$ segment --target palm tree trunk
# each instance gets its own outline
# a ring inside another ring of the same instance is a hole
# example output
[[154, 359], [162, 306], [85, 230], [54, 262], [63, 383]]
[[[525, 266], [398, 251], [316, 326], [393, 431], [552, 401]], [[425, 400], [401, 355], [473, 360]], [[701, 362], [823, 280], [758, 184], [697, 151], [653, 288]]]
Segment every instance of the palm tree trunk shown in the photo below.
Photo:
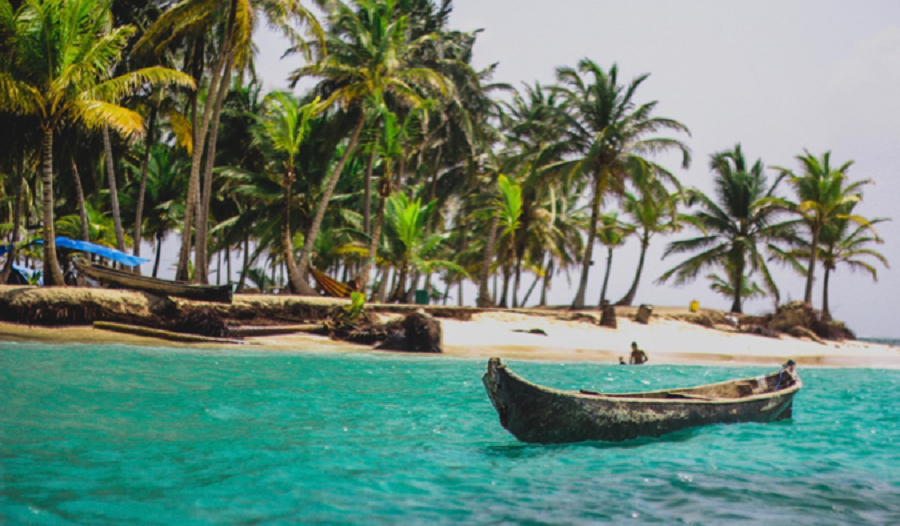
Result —
[[446, 306], [448, 301], [449, 297], [450, 290], [452, 286], [452, 282], [451, 281], [447, 281], [442, 299], [442, 305]]
[[155, 278], [158, 276], [158, 271], [160, 263], [161, 253], [161, 247], [163, 239], [163, 235], [161, 233], [157, 235], [156, 252], [154, 265], [152, 273], [152, 277]]
[[227, 275], [226, 284], [230, 284], [231, 282], [232, 271], [231, 254], [231, 246], [227, 246], [225, 254], [226, 265], [226, 269]]
[[588, 236], [583, 259], [581, 276], [577, 293], [572, 305], [572, 309], [580, 309], [585, 307], [585, 297], [590, 268], [593, 263], [592, 258], [598, 220], [600, 204], [602, 196], [601, 187], [601, 179], [599, 175], [595, 175], [595, 184], [590, 223], [588, 231]]
[[221, 110], [225, 96], [228, 91], [231, 73], [235, 59], [231, 55], [227, 61], [219, 84], [212, 116], [208, 142], [206, 149], [206, 162], [203, 177], [203, 189], [201, 193], [201, 208], [200, 219], [197, 225], [197, 233], [195, 259], [195, 273], [194, 280], [201, 284], [209, 284], [208, 267], [207, 243], [213, 172], [217, 146], [217, 137]]
[[76, 196], [80, 219], [82, 240], [86, 242], [90, 242], [89, 229], [86, 207], [83, 189], [80, 176], [74, 157], [71, 160], [71, 167], [76, 188]]
[[814, 277], [815, 269], [817, 261], [819, 232], [821, 230], [817, 227], [812, 228], [812, 241], [810, 249], [809, 266], [805, 291], [804, 302], [811, 306], [812, 304], [812, 298]]
[[463, 278], [460, 278], [457, 286], [458, 288], [458, 292], [457, 305], [461, 307], [464, 303], [463, 292]]
[[529, 288], [525, 296], [522, 301], [521, 307], [525, 307], [530, 296], [538, 283], [541, 279], [541, 276], [539, 274], [535, 274], [535, 278], [532, 284]]
[[239, 278], [236, 290], [239, 292], [243, 290], [249, 270], [251, 257], [250, 252], [250, 248], [249, 235], [246, 235], [244, 241], [244, 255], [241, 272]]
[[539, 306], [547, 306], [547, 295], [549, 290], [553, 272], [554, 272], [554, 260], [551, 256], [547, 271], [545, 274]]
[[[143, 209], [145, 198], [151, 146], [153, 145], [155, 123], [157, 115], [157, 105], [152, 105], [148, 121], [144, 156], [141, 171], [141, 179], [135, 213], [135, 221], [133, 233], [133, 255], [140, 256], [141, 246], [141, 237]], [[140, 266], [134, 266], [134, 273], [141, 275]]]
[[197, 124], [196, 91], [192, 94], [192, 122], [192, 161], [186, 201], [182, 239], [176, 276], [176, 280], [187, 281], [189, 277], [189, 264], [192, 245], [191, 238], [195, 211], [193, 207], [200, 190], [200, 174], [202, 163], [204, 147], [211, 118], [212, 106], [216, 98], [213, 92], [217, 86], [229, 53], [222, 53], [213, 69], [209, 92], [205, 101], [199, 130]]
[[734, 274], [732, 277], [734, 291], [734, 301], [732, 306], [730, 312], [735, 313], [742, 313], [742, 303], [743, 281], [744, 258], [742, 253], [735, 257], [734, 270]]
[[23, 150], [19, 155], [17, 165], [15, 187], [15, 200], [13, 216], [13, 227], [10, 240], [12, 245], [3, 268], [0, 272], [0, 285], [6, 284], [10, 273], [12, 269], [12, 264], [16, 261], [17, 255], [17, 250], [16, 245], [19, 239], [19, 233], [21, 226], [22, 196], [23, 192], [24, 164], [25, 154]]
[[380, 130], [377, 127], [377, 120], [376, 118], [375, 129], [375, 134], [368, 160], [365, 174], [364, 189], [363, 224], [363, 230], [367, 235], [371, 235], [371, 198], [372, 178], [377, 149], [376, 144], [378, 143]]
[[824, 321], [831, 321], [832, 317], [830, 313], [828, 297], [828, 293], [830, 272], [830, 268], [826, 266], [824, 271], [823, 292], [823, 301], [821, 319]]
[[[301, 275], [305, 275], [310, 261], [310, 256], [320, 229], [327, 207], [345, 164], [353, 151], [365, 122], [365, 114], [361, 113], [359, 120], [345, 151], [335, 168], [317, 207], [316, 214], [306, 237], [298, 268]], [[305, 295], [318, 295], [307, 283], [305, 289], [297, 293]]]
[[386, 266], [383, 272], [382, 278], [379, 282], [377, 299], [378, 303], [384, 303], [389, 279], [390, 269]]
[[292, 195], [292, 187], [294, 179], [292, 169], [288, 169], [285, 174], [283, 179], [284, 189], [284, 194], [282, 218], [282, 227], [281, 231], [282, 237], [283, 257], [288, 270], [289, 290], [293, 293], [299, 293], [304, 290], [303, 285], [309, 287], [308, 283], [305, 283], [294, 259], [293, 249], [290, 226], [290, 218]]
[[[478, 296], [476, 302], [477, 307], [489, 307], [494, 306], [494, 301], [488, 289], [488, 281], [490, 274], [490, 270], [497, 239], [497, 231], [499, 224], [499, 218], [496, 214], [492, 217], [489, 229], [489, 235], [482, 263], [482, 271], [479, 280]], [[494, 296], [496, 298], [496, 290]]]
[[520, 287], [521, 279], [521, 261], [517, 258], [515, 265], [515, 276], [513, 284], [512, 297], [512, 304], [513, 308], [517, 308], [520, 306], [518, 302], [518, 291]]
[[52, 128], [44, 130], [43, 145], [42, 195], [44, 255], [43, 278], [45, 286], [65, 286], [63, 275], [57, 259], [55, 239], [53, 182], [52, 162], [53, 134]]
[[111, 143], [109, 135], [108, 127], [104, 125], [102, 132], [108, 181], [116, 241], [118, 250], [125, 252], [124, 232], [122, 225], [118, 199], [116, 180]]
[[503, 276], [502, 291], [501, 298], [499, 303], [499, 307], [507, 308], [507, 301], [509, 285], [512, 272], [504, 266], [503, 272]]
[[604, 278], [599, 304], [598, 304], [601, 308], [606, 300], [606, 294], [608, 286], [608, 282], [611, 271], [611, 267], [613, 259], [613, 247], [608, 247], [607, 263]]
[[[364, 263], [363, 269], [360, 274], [358, 279], [359, 285], [359, 290], [364, 293], [367, 285], [369, 273], [376, 260], [378, 242], [380, 238], [381, 232], [383, 225], [383, 220], [386, 202], [386, 197], [380, 197], [372, 231], [367, 257]], [[371, 298], [375, 298], [374, 290]]]
[[649, 234], [645, 231], [644, 235], [641, 241], [641, 248], [639, 264], [631, 287], [624, 297], [615, 304], [618, 306], [629, 306], [633, 303], [640, 280], [645, 260], [646, 253], [649, 243]]

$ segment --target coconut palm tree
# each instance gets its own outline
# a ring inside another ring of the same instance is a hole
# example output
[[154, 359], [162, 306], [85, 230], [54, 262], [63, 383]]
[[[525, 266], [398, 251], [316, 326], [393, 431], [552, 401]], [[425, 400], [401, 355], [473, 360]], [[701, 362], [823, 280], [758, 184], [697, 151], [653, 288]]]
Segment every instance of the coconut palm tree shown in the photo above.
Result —
[[617, 306], [629, 306], [633, 303], [637, 290], [644, 266], [645, 258], [650, 241], [654, 235], [675, 232], [680, 229], [679, 216], [677, 212], [677, 206], [683, 197], [680, 191], [670, 192], [660, 184], [652, 184], [639, 190], [639, 196], [629, 193], [624, 194], [624, 211], [634, 219], [635, 233], [639, 237], [641, 246], [639, 260], [634, 279], [632, 284], [625, 296], [616, 303]]
[[[195, 215], [199, 218], [197, 226], [196, 280], [204, 283], [208, 281], [208, 262], [206, 256], [206, 239], [213, 171], [216, 155], [218, 124], [223, 103], [234, 71], [243, 71], [250, 67], [254, 51], [252, 37], [260, 20], [265, 19], [270, 26], [280, 31], [292, 43], [288, 53], [303, 52], [310, 58], [310, 48], [305, 38], [296, 31], [295, 26], [306, 27], [310, 35], [320, 43], [323, 37], [321, 29], [314, 15], [298, 0], [181, 0], [161, 15], [147, 31], [135, 47], [136, 54], [161, 55], [173, 45], [184, 45], [185, 70], [192, 72], [200, 85], [204, 72], [208, 73], [207, 92], [202, 112], [198, 109], [196, 94], [192, 100], [192, 127], [193, 141], [191, 173], [186, 204], [185, 226], [176, 278], [185, 280], [191, 249], [191, 232]], [[214, 52], [214, 57], [207, 63], [210, 47]], [[194, 210], [195, 203], [199, 203], [200, 209]], [[204, 175], [201, 189], [201, 169]], [[203, 167], [204, 152], [206, 163]]]
[[796, 157], [802, 165], [803, 174], [798, 176], [789, 170], [778, 168], [782, 173], [787, 175], [797, 194], [798, 202], [788, 204], [794, 212], [801, 216], [809, 230], [811, 239], [804, 301], [811, 305], [814, 277], [822, 228], [831, 221], [848, 219], [865, 227], [867, 223], [863, 217], [847, 214], [847, 205], [860, 200], [859, 188], [871, 182], [870, 180], [856, 181], [845, 186], [847, 177], [846, 173], [854, 162], [849, 161], [836, 168], [831, 167], [830, 152], [825, 152], [819, 159], [805, 150], [805, 155]]
[[775, 192], [784, 175], [777, 178], [774, 184], [768, 185], [762, 161], [758, 160], [751, 166], [747, 165], [739, 143], [734, 149], [715, 153], [711, 156], [710, 167], [715, 175], [714, 183], [718, 202], [696, 190], [689, 191], [689, 203], [699, 204], [702, 210], [683, 217], [683, 221], [701, 231], [702, 236], [669, 243], [662, 258], [672, 255], [703, 250], [663, 274], [657, 282], [663, 283], [675, 275], [675, 284], [679, 285], [694, 280], [704, 268], [717, 267], [724, 269], [732, 284], [733, 300], [731, 312], [742, 313], [744, 275], [757, 271], [761, 273], [765, 287], [770, 293], [777, 294], [777, 289], [767, 266], [760, 244], [772, 249], [774, 242], [793, 242], [797, 220], [778, 222], [779, 215], [785, 208], [785, 202], [775, 196]]
[[283, 194], [282, 226], [281, 231], [282, 256], [286, 264], [290, 288], [296, 293], [305, 290], [303, 279], [294, 260], [290, 222], [292, 199], [291, 191], [296, 177], [295, 168], [295, 159], [301, 144], [306, 138], [310, 129], [310, 120], [325, 108], [318, 98], [307, 104], [301, 106], [295, 98], [285, 92], [274, 92], [267, 97], [265, 115], [260, 121], [260, 134], [271, 146], [274, 151], [282, 154], [284, 173], [282, 178]]
[[353, 152], [366, 119], [366, 113], [359, 108], [365, 101], [383, 101], [389, 97], [408, 107], [420, 107], [425, 103], [424, 91], [431, 90], [446, 93], [448, 88], [447, 80], [432, 68], [416, 66], [415, 58], [418, 50], [433, 37], [430, 33], [411, 40], [408, 29], [409, 17], [398, 9], [395, 0], [355, 0], [351, 6], [337, 1], [329, 14], [330, 31], [326, 40], [328, 54], [316, 63], [295, 70], [291, 76], [292, 83], [306, 77], [323, 79], [316, 89], [327, 96], [327, 104], [338, 102], [345, 108], [358, 110], [357, 122], [342, 156], [335, 166], [322, 194], [313, 221], [308, 230], [298, 267], [301, 274], [305, 275], [312, 251], [335, 187], [346, 163]]
[[155, 258], [152, 276], [157, 278], [161, 256], [162, 242], [167, 234], [176, 230], [182, 225], [187, 178], [190, 170], [190, 158], [181, 151], [164, 144], [151, 144], [149, 157], [138, 166], [130, 163], [124, 164], [134, 175], [146, 173], [146, 180], [142, 177], [133, 179], [130, 185], [125, 188], [123, 201], [129, 209], [133, 207], [142, 186], [144, 190], [144, 206], [147, 212], [142, 217], [141, 233], [148, 239], [156, 243]]
[[619, 84], [617, 65], [613, 64], [607, 71], [588, 59], [582, 59], [577, 68], [563, 67], [557, 70], [558, 90], [562, 93], [573, 120], [571, 132], [575, 158], [553, 167], [571, 170], [573, 174], [589, 179], [592, 183], [591, 219], [583, 256], [580, 282], [572, 308], [582, 308], [585, 304], [585, 295], [593, 254], [601, 203], [610, 194], [622, 195], [626, 180], [637, 171], [652, 171], [657, 178], [673, 180], [672, 174], [661, 166], [648, 160], [645, 156], [677, 149], [682, 155], [682, 167], [687, 168], [690, 163], [690, 149], [680, 140], [651, 136], [662, 129], [690, 134], [688, 128], [677, 120], [651, 116], [657, 105], [656, 101], [639, 105], [633, 100], [636, 91], [649, 75], [645, 74], [634, 79], [627, 86]]
[[465, 270], [454, 262], [439, 258], [441, 245], [447, 240], [449, 234], [429, 234], [427, 226], [434, 209], [435, 201], [423, 206], [420, 199], [411, 200], [403, 192], [395, 192], [388, 198], [385, 209], [386, 241], [389, 248], [386, 254], [399, 273], [397, 285], [389, 301], [405, 301], [407, 295], [407, 280], [411, 272], [428, 273], [441, 269], [448, 269], [465, 275]]
[[609, 277], [610, 276], [614, 250], [624, 245], [630, 235], [635, 234], [636, 226], [622, 221], [618, 218], [618, 212], [612, 211], [601, 215], [601, 226], [596, 236], [598, 241], [607, 248], [607, 261], [603, 284], [600, 297], [599, 304], [601, 306], [605, 304]]
[[[829, 297], [830, 276], [842, 263], [854, 271], [860, 270], [872, 276], [873, 280], [877, 282], [877, 270], [873, 264], [865, 261], [866, 257], [874, 258], [889, 269], [889, 262], [884, 255], [869, 247], [873, 243], [881, 244], [884, 240], [878, 236], [874, 229], [874, 225], [891, 220], [886, 218], [867, 219], [862, 223], [850, 218], [856, 217], [853, 210], [859, 201], [851, 201], [844, 205], [833, 218], [824, 225], [820, 232], [817, 258], [822, 264], [824, 271], [822, 298], [822, 319], [831, 320]], [[811, 253], [810, 242], [800, 239], [797, 248], [789, 252], [790, 257], [808, 261]]]
[[161, 67], [144, 68], [110, 79], [111, 65], [118, 60], [134, 28], [129, 26], [111, 28], [110, 2], [95, 0], [37, 0], [24, 3], [15, 12], [5, 0], [0, 3], [0, 47], [6, 56], [0, 63], [0, 106], [18, 113], [37, 116], [42, 134], [43, 234], [44, 242], [44, 284], [64, 286], [63, 275], [56, 257], [54, 222], [53, 161], [53, 136], [62, 121], [75, 122], [92, 129], [111, 128], [126, 137], [142, 134], [144, 124], [140, 115], [116, 104], [125, 96], [146, 85], [176, 84], [193, 88], [193, 80], [186, 75]]

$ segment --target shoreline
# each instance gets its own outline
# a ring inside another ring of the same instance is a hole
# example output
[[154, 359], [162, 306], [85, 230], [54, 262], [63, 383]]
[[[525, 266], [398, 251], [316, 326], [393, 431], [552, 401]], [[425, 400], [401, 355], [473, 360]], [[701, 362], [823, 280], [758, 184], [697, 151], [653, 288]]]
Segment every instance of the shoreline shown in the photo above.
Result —
[[[562, 319], [542, 313], [538, 315], [501, 311], [491, 311], [474, 314], [471, 321], [440, 319], [444, 337], [444, 353], [423, 356], [487, 359], [494, 356], [506, 359], [563, 362], [597, 362], [618, 363], [619, 356], [627, 359], [630, 342], [636, 340], [651, 358], [647, 365], [779, 366], [789, 359], [804, 367], [854, 367], [888, 369], [900, 369], [900, 347], [861, 341], [827, 342], [823, 343], [787, 336], [772, 338], [708, 328], [687, 321], [668, 318], [655, 318], [646, 326], [625, 317], [618, 317], [618, 329], [610, 329], [579, 321]], [[330, 340], [326, 337], [303, 333], [284, 335], [246, 337], [247, 345], [238, 346], [216, 343], [180, 343], [157, 338], [112, 332], [87, 326], [43, 327], [0, 322], [0, 340], [26, 343], [123, 345], [218, 350], [239, 350], [243, 352], [301, 352], [408, 356], [412, 353], [375, 350], [371, 347]], [[513, 332], [541, 328], [547, 335]]]

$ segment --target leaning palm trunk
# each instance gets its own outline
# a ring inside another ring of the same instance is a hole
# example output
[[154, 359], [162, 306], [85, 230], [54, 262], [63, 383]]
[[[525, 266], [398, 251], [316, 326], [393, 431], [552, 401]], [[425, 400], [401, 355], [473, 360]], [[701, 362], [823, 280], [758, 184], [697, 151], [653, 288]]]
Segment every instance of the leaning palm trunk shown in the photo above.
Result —
[[[215, 99], [215, 90], [225, 64], [228, 53], [223, 53], [214, 67], [210, 84], [210, 90], [205, 101], [199, 131], [196, 125], [196, 111], [194, 111], [194, 122], [192, 128], [192, 161], [186, 201], [182, 239], [176, 276], [176, 280], [185, 281], [189, 280], [189, 266], [192, 244], [191, 237], [195, 212], [194, 207], [200, 188], [200, 173], [202, 162], [205, 142], [212, 115], [212, 106]], [[192, 103], [196, 110], [196, 92], [192, 95], [195, 99]]]
[[539, 274], [535, 274], [535, 278], [533, 282], [527, 291], [520, 306], [524, 308], [536, 286], [541, 279], [541, 277]]
[[163, 239], [163, 236], [160, 232], [157, 236], [155, 260], [152, 273], [152, 277], [155, 278], [157, 277], [160, 263], [161, 255], [161, 247]]
[[212, 116], [207, 147], [206, 162], [203, 178], [203, 189], [201, 193], [201, 203], [200, 214], [196, 230], [195, 274], [194, 279], [198, 283], [206, 285], [209, 281], [207, 243], [213, 173], [217, 144], [217, 136], [222, 105], [227, 92], [234, 60], [229, 58], [219, 84]]
[[[310, 256], [320, 229], [327, 208], [335, 187], [341, 175], [343, 168], [354, 149], [361, 131], [365, 122], [364, 112], [360, 117], [344, 153], [336, 166], [317, 207], [315, 216], [304, 243], [303, 252], [298, 266], [301, 277], [306, 275], [310, 261]], [[304, 295], [318, 295], [307, 283], [305, 289], [297, 293]]]
[[289, 290], [293, 293], [298, 293], [304, 289], [303, 285], [310, 286], [303, 279], [298, 269], [294, 258], [290, 227], [291, 193], [294, 177], [292, 169], [289, 169], [284, 176], [284, 195], [282, 225], [282, 240], [283, 256], [287, 269], [289, 284]]
[[804, 300], [805, 303], [812, 305], [812, 300], [814, 277], [815, 269], [817, 261], [818, 249], [818, 244], [820, 229], [817, 227], [812, 227], [812, 242], [810, 248], [809, 265]]
[[42, 197], [43, 221], [44, 255], [43, 278], [45, 286], [65, 286], [64, 278], [57, 258], [55, 240], [55, 233], [53, 211], [54, 200], [53, 191], [53, 174], [52, 170], [53, 152], [53, 133], [52, 129], [45, 129], [43, 141]]
[[624, 297], [615, 304], [618, 306], [629, 306], [633, 303], [640, 280], [645, 260], [646, 251], [649, 244], [649, 238], [646, 232], [641, 241], [641, 249], [638, 267], [631, 287]]
[[[153, 134], [157, 112], [157, 108], [155, 105], [151, 108], [148, 122], [144, 156], [142, 163], [141, 174], [141, 178], [137, 202], [135, 212], [135, 223], [132, 237], [133, 241], [133, 255], [140, 257], [141, 247], [142, 231], [142, 217], [145, 198], [151, 146], [153, 145]], [[134, 266], [134, 273], [141, 275], [140, 266]]]
[[831, 321], [832, 319], [829, 307], [828, 294], [830, 271], [831, 269], [826, 265], [824, 270], [823, 293], [823, 300], [821, 317], [823, 321]]
[[71, 167], [76, 188], [76, 195], [80, 218], [81, 228], [82, 240], [86, 242], [90, 242], [89, 229], [84, 194], [80, 176], [75, 160], [72, 157], [71, 162]]
[[581, 276], [577, 293], [572, 305], [572, 309], [580, 309], [585, 307], [585, 297], [590, 268], [592, 264], [593, 251], [599, 215], [600, 203], [602, 196], [601, 176], [595, 174], [595, 184], [590, 223], [588, 231], [588, 236], [583, 259]]
[[490, 269], [497, 238], [497, 231], [499, 224], [499, 218], [496, 214], [492, 217], [489, 229], [489, 235], [482, 264], [482, 271], [479, 280], [479, 289], [476, 304], [479, 307], [490, 307], [494, 306], [494, 301], [490, 293], [488, 286], [488, 282], [490, 275]]
[[15, 187], [15, 200], [13, 216], [13, 227], [11, 239], [12, 246], [2, 270], [0, 270], [0, 285], [6, 284], [10, 273], [12, 269], [12, 264], [16, 261], [17, 255], [17, 250], [16, 245], [19, 239], [19, 233], [21, 226], [21, 215], [23, 186], [24, 158], [24, 151], [19, 156], [17, 167]]
[[125, 250], [124, 231], [122, 227], [121, 216], [119, 206], [116, 180], [112, 150], [108, 127], [104, 126], [102, 130], [108, 182], [110, 193], [110, 197], [117, 247], [118, 250], [124, 252]]

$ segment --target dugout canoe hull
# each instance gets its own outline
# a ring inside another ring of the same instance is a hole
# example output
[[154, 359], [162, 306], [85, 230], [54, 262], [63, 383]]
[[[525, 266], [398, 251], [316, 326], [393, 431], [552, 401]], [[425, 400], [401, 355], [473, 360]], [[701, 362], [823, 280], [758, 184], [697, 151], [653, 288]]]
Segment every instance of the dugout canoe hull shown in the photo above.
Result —
[[520, 441], [530, 443], [567, 443], [587, 441], [622, 441], [640, 437], [655, 437], [688, 428], [713, 424], [749, 422], [771, 422], [791, 417], [793, 397], [803, 385], [791, 360], [779, 370], [757, 378], [747, 378], [688, 388], [636, 393], [604, 394], [587, 391], [561, 391], [534, 384], [513, 373], [499, 358], [490, 358], [483, 382], [502, 426]]
[[98, 265], [76, 261], [75, 265], [83, 274], [104, 283], [117, 287], [170, 296], [174, 296], [197, 301], [225, 303], [231, 303], [233, 297], [231, 285], [192, 285], [166, 280], [143, 276]]

